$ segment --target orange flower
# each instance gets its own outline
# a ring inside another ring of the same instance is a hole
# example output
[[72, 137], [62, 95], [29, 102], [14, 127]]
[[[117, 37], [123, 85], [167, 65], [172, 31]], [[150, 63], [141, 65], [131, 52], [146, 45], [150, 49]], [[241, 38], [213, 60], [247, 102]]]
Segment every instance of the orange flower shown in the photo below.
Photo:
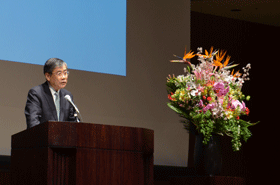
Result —
[[211, 56], [212, 58], [213, 47], [213, 45], [210, 49], [209, 54], [206, 49], [205, 51], [205, 55], [210, 58]]
[[231, 57], [229, 56], [228, 55], [223, 65], [225, 68], [227, 66]]
[[212, 57], [213, 49], [213, 45], [210, 49], [209, 54], [207, 50], [205, 50], [205, 55], [199, 54], [196, 55], [201, 56], [204, 58], [211, 58]]
[[220, 52], [219, 50], [216, 56], [216, 61], [221, 62], [225, 56], [227, 51], [225, 51], [221, 50]]
[[234, 75], [233, 74], [234, 70], [233, 68], [231, 75], [232, 75], [234, 76], [233, 77], [239, 78], [237, 77], [239, 77], [243, 74], [239, 73], [239, 71], [237, 71]]
[[210, 87], [208, 86], [213, 86], [215, 82], [213, 79], [213, 81], [209, 80], [206, 85], [206, 86]]
[[214, 62], [213, 65], [214, 66], [220, 67], [220, 68], [224, 65], [222, 63], [216, 60], [212, 61]]
[[192, 54], [195, 52], [191, 52], [191, 49], [187, 54], [185, 50], [185, 53], [183, 58], [184, 60], [193, 58], [196, 54]]
[[189, 59], [190, 59], [194, 57], [195, 56], [197, 55], [192, 53], [195, 53], [190, 50], [187, 54], [186, 52], [186, 48], [185, 47], [184, 57], [183, 58], [176, 55], [173, 55], [176, 57], [182, 59], [180, 60], [170, 60], [170, 62], [172, 62], [176, 63], [174, 62], [179, 63], [186, 63], [190, 65], [192, 64], [188, 61], [186, 60]]
[[212, 61], [214, 62], [213, 66], [216, 66], [222, 68], [227, 66], [231, 57], [229, 56], [228, 55], [226, 59], [223, 63], [223, 64], [221, 63], [224, 58], [226, 54], [226, 51], [222, 51], [224, 50], [220, 51], [219, 51], [216, 56], [216, 60]]

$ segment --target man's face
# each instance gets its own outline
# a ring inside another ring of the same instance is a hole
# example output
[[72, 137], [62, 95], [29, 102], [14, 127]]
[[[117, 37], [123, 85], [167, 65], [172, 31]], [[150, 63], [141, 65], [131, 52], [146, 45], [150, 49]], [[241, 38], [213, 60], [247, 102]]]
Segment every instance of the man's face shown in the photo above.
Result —
[[64, 65], [61, 67], [57, 67], [53, 70], [52, 74], [46, 73], [45, 72], [45, 76], [47, 80], [53, 88], [57, 91], [65, 87], [67, 83], [68, 78], [67, 67], [68, 66]]

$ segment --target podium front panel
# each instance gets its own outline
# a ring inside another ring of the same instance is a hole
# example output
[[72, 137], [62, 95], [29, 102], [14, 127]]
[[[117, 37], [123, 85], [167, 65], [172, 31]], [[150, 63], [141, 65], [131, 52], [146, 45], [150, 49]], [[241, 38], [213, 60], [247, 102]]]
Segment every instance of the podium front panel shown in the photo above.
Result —
[[136, 185], [149, 185], [153, 184], [153, 163], [154, 141], [154, 132], [148, 129], [140, 128], [117, 126], [85, 123], [67, 122], [46, 122], [46, 123], [38, 125], [30, 129], [23, 131], [12, 136], [12, 164], [11, 168], [13, 185], [20, 184], [53, 184], [51, 185], [62, 184], [70, 185], [74, 184], [85, 185], [93, 184], [102, 185], [106, 184], [111, 185], [117, 184]]

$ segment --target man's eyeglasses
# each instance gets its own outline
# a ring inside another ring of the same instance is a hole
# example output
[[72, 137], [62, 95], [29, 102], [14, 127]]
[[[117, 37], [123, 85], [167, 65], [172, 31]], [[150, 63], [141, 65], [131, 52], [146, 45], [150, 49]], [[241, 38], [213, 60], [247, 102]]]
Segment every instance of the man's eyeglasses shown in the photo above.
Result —
[[69, 71], [62, 71], [64, 72], [59, 71], [54, 74], [60, 77], [64, 76], [68, 76], [69, 75]]

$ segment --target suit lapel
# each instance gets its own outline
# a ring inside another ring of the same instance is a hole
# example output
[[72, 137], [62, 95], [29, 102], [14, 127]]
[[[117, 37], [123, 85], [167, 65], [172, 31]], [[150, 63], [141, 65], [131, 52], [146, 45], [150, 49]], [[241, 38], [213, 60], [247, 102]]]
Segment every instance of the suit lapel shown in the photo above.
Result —
[[50, 112], [52, 113], [54, 119], [52, 120], [58, 120], [57, 115], [56, 108], [54, 102], [53, 97], [51, 93], [47, 82], [46, 81], [43, 85], [44, 92], [45, 92], [44, 94], [50, 108]]

